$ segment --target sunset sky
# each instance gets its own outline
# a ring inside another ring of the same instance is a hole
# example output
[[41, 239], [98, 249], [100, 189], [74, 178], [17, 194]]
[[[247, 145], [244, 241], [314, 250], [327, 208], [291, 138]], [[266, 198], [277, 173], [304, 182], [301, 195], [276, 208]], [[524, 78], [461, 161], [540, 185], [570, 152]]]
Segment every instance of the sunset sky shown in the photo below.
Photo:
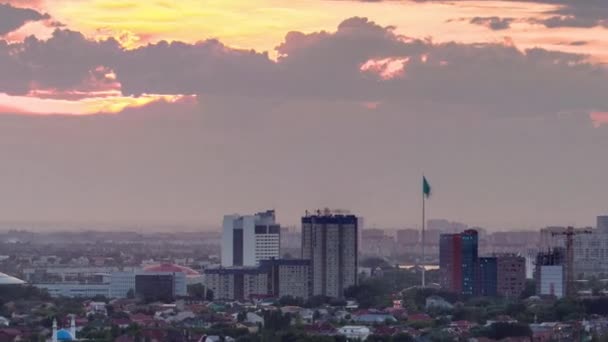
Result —
[[437, 0], [255, 0], [120, 1], [116, 0], [0, 0], [0, 190], [0, 220], [9, 221], [195, 224], [207, 227], [218, 225], [223, 214], [275, 208], [283, 224], [296, 224], [303, 211], [320, 207], [344, 208], [365, 217], [367, 226], [414, 227], [420, 223], [420, 179], [424, 172], [435, 190], [429, 205], [429, 215], [494, 228], [536, 228], [546, 225], [593, 225], [595, 216], [608, 213], [608, 0], [441, 1]]

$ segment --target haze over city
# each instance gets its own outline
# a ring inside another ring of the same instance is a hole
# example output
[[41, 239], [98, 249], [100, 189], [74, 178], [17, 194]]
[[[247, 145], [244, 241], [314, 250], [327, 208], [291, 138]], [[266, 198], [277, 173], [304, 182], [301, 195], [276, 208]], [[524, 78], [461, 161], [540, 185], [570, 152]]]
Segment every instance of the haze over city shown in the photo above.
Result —
[[12, 1], [0, 6], [0, 219], [9, 222], [173, 224], [218, 227], [224, 214], [274, 208], [283, 225], [296, 225], [305, 210], [328, 207], [349, 209], [365, 218], [366, 225], [384, 227], [414, 227], [420, 224], [421, 182], [423, 172], [434, 188], [427, 205], [427, 215], [495, 229], [539, 228], [549, 225], [594, 226], [596, 215], [607, 213], [608, 79], [608, 5], [603, 1], [532, 0], [524, 1], [310, 1], [239, 0], [161, 2], [94, 0]]

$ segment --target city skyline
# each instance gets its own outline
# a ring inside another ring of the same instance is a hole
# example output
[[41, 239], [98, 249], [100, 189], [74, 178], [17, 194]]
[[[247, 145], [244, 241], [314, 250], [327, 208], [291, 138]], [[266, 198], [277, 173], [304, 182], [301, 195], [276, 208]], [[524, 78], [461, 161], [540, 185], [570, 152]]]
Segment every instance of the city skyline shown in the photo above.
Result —
[[548, 226], [594, 226], [596, 216], [608, 213], [606, 204], [608, 159], [603, 158], [608, 141], [608, 72], [608, 4], [601, 1], [574, 2], [565, 0], [482, 1], [278, 1], [182, 1], [178, 3], [98, 0], [12, 0], [0, 6], [0, 148], [1, 221], [220, 226], [224, 214], [274, 208], [281, 222], [294, 226], [307, 208], [346, 208], [363, 216], [367, 227], [419, 227], [421, 201], [420, 180], [423, 172], [433, 186], [433, 196], [427, 203], [427, 218], [443, 218], [492, 229], [536, 229]]

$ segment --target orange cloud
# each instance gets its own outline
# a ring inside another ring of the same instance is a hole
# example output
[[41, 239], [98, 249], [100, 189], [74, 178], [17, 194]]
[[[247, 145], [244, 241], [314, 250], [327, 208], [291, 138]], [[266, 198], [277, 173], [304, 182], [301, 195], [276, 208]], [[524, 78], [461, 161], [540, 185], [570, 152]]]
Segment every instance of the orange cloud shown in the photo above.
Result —
[[0, 93], [0, 114], [62, 115], [83, 115], [106, 114], [117, 114], [129, 108], [136, 108], [159, 102], [175, 103], [188, 102], [196, 103], [196, 96], [176, 95], [168, 95], [146, 94], [138, 97], [113, 95], [102, 97], [87, 97], [74, 100], [64, 99], [60, 99], [55, 96], [50, 95], [46, 98], [30, 96], [14, 96], [3, 93]]
[[377, 74], [381, 78], [385, 80], [389, 80], [395, 78], [404, 76], [405, 72], [405, 68], [410, 59], [407, 57], [403, 58], [395, 57], [391, 57], [389, 58], [377, 59], [373, 59], [369, 60], [360, 67], [360, 71], [371, 72]]

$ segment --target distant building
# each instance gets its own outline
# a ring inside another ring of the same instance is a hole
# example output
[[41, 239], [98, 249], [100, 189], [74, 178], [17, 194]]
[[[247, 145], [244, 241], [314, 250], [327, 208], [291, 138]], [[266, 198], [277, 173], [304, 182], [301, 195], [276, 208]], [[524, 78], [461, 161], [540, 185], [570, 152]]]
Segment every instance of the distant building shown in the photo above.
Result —
[[443, 289], [466, 295], [496, 296], [515, 297], [519, 296], [525, 287], [526, 271], [526, 258], [509, 254], [500, 254], [489, 257], [478, 257], [479, 237], [476, 230], [470, 229], [458, 234], [442, 234], [440, 238], [440, 284]]
[[518, 298], [525, 289], [526, 283], [526, 257], [515, 255], [499, 255], [497, 258], [497, 294], [509, 298]]
[[396, 240], [398, 245], [401, 246], [414, 246], [419, 244], [420, 240], [420, 234], [419, 230], [415, 229], [401, 229], [403, 230], [398, 230], [396, 233]]
[[238, 266], [257, 266], [261, 260], [265, 260], [275, 258], [280, 258], [280, 233], [281, 229], [280, 225], [276, 223], [275, 213], [274, 209], [252, 215], [240, 216], [242, 215], [225, 215], [223, 222], [222, 242], [221, 255], [221, 263], [223, 267]]
[[137, 295], [137, 278], [139, 277], [140, 290], [145, 292], [140, 292], [140, 296], [147, 297], [151, 293], [146, 291], [146, 286], [149, 282], [154, 283], [153, 278], [158, 277], [171, 280], [171, 297], [187, 296], [187, 275], [182, 272], [161, 272], [142, 270], [119, 272], [113, 272], [108, 275], [103, 277], [101, 282], [95, 283], [68, 282], [52, 283], [32, 283], [35, 287], [47, 290], [52, 297], [87, 298], [92, 298], [97, 296], [101, 296], [109, 298], [126, 298], [130, 291]]
[[476, 293], [477, 286], [476, 282], [478, 269], [478, 235], [476, 230], [467, 230], [459, 234], [442, 234], [440, 238], [440, 285], [445, 289], [467, 295], [472, 295]]
[[476, 278], [475, 280], [476, 270], [476, 265], [478, 257], [478, 233], [474, 230], [467, 230], [462, 233], [462, 264], [463, 294], [467, 294], [470, 295], [475, 294]]
[[269, 284], [268, 273], [259, 267], [232, 267], [226, 268], [209, 269], [205, 270], [205, 284], [213, 293], [214, 299], [225, 300], [248, 300], [255, 296], [268, 296]]
[[297, 259], [283, 260], [262, 260], [260, 268], [267, 272], [269, 281], [269, 289], [268, 294], [274, 297], [278, 298], [286, 296], [297, 298], [307, 299], [311, 295], [312, 285], [312, 274], [310, 264], [310, 260]]
[[395, 239], [391, 236], [387, 235], [384, 230], [375, 228], [373, 229], [364, 229], [360, 231], [361, 239], [360, 238], [361, 243], [359, 248], [359, 252], [366, 255], [386, 257], [393, 255], [395, 251]]
[[81, 298], [93, 298], [99, 296], [101, 296], [109, 298], [110, 287], [110, 283], [37, 283], [33, 284], [33, 286], [47, 291], [51, 297]]
[[358, 252], [358, 239], [359, 219], [354, 215], [348, 215], [325, 210], [322, 214], [321, 210], [315, 215], [307, 215], [302, 218], [302, 259], [311, 260], [312, 274], [312, 294], [338, 298], [342, 298], [346, 288], [357, 284]]
[[175, 296], [175, 286], [174, 275], [170, 274], [139, 274], [135, 276], [135, 296], [146, 301], [161, 301], [168, 302], [173, 300]]
[[[582, 277], [587, 278], [594, 276], [597, 277], [605, 277], [608, 273], [608, 216], [597, 216], [597, 228], [576, 228], [575, 231], [591, 231], [591, 234], [578, 234], [573, 237], [573, 266], [574, 278]], [[564, 235], [555, 235], [553, 234], [565, 233], [568, 227], [548, 227], [541, 229], [540, 235], [540, 250], [546, 250], [558, 247], [566, 248], [566, 239]]]
[[476, 293], [481, 296], [496, 296], [498, 292], [497, 289], [498, 286], [497, 281], [497, 257], [483, 257], [478, 259], [477, 289]]
[[566, 293], [567, 288], [565, 270], [566, 254], [564, 248], [555, 248], [548, 252], [541, 252], [537, 255], [535, 273], [536, 289], [537, 295], [551, 295], [559, 298], [563, 297]]
[[564, 265], [544, 265], [539, 267], [539, 295], [549, 295], [554, 296], [557, 298], [561, 298], [565, 296], [566, 292], [566, 285], [564, 271]]
[[461, 266], [462, 262], [462, 240], [460, 234], [444, 234], [440, 236], [440, 254], [439, 258], [440, 270], [440, 286], [447, 290], [458, 293], [462, 292], [462, 270]]

